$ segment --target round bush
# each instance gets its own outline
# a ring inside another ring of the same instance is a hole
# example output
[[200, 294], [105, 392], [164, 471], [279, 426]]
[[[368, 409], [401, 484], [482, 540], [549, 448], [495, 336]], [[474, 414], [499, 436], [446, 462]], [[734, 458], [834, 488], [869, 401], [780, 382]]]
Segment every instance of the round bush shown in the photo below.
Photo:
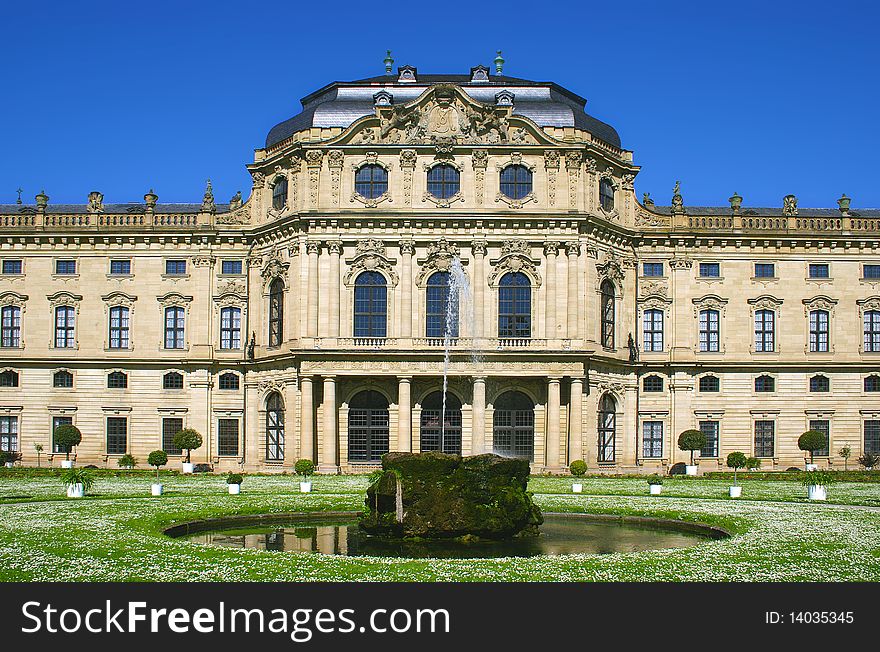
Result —
[[311, 476], [315, 471], [315, 465], [312, 460], [303, 458], [298, 460], [295, 464], [294, 469], [296, 473], [305, 477]]
[[231, 485], [234, 484], [241, 484], [243, 480], [243, 476], [237, 473], [229, 472], [226, 478], [226, 483]]
[[138, 461], [135, 457], [130, 454], [123, 454], [117, 461], [118, 466], [122, 468], [126, 468], [133, 467], [137, 466]]
[[815, 452], [825, 448], [827, 444], [826, 436], [822, 432], [815, 430], [808, 430], [801, 435], [798, 440], [798, 446], [800, 450], [809, 452], [811, 462], [812, 462]]
[[157, 468], [164, 465], [168, 463], [168, 457], [167, 453], [163, 450], [153, 450], [148, 456], [148, 461], [147, 459], [149, 465]]
[[191, 428], [187, 428], [177, 432], [173, 438], [173, 443], [176, 448], [186, 451], [186, 459], [189, 464], [190, 458], [191, 451], [200, 448], [204, 442], [199, 432]]
[[745, 468], [748, 460], [745, 454], [739, 451], [730, 453], [727, 457], [726, 464], [730, 468], [737, 469], [741, 468]]
[[82, 440], [82, 435], [79, 429], [75, 426], [71, 424], [61, 424], [54, 430], [54, 440], [56, 444], [64, 450], [67, 458], [69, 459], [69, 454], [72, 448], [80, 444]]
[[585, 475], [587, 471], [588, 467], [585, 461], [581, 460], [574, 460], [570, 465], [569, 469], [572, 475], [578, 477]]
[[679, 436], [678, 441], [678, 448], [683, 451], [691, 451], [702, 449], [706, 444], [706, 437], [701, 431], [694, 429], [684, 430]]

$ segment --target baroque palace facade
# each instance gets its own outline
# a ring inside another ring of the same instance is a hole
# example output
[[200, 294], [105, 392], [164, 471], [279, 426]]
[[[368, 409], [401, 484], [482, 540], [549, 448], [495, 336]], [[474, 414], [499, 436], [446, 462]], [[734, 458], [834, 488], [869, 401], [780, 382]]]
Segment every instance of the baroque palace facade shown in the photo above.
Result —
[[[303, 112], [273, 128], [250, 166], [253, 184], [249, 197], [217, 205], [209, 183], [201, 205], [162, 204], [151, 190], [141, 203], [107, 205], [96, 191], [85, 205], [53, 205], [42, 191], [34, 203], [0, 206], [2, 340], [0, 350], [0, 443], [34, 464], [37, 443], [58, 460], [51, 433], [58, 424], [72, 421], [83, 432], [77, 463], [114, 466], [124, 452], [140, 458], [162, 446], [175, 456], [171, 437], [182, 427], [195, 427], [206, 442], [192, 457], [219, 470], [291, 470], [296, 458], [313, 458], [324, 473], [374, 468], [385, 451], [495, 452], [531, 458], [535, 471], [561, 472], [575, 458], [607, 472], [662, 471], [688, 458], [675, 444], [680, 431], [699, 427], [709, 440], [699, 455], [701, 471], [718, 470], [731, 450], [760, 458], [764, 469], [783, 469], [804, 462], [796, 438], [810, 427], [828, 432], [830, 442], [819, 463], [840, 466], [837, 449], [880, 451], [880, 257], [877, 238], [880, 210], [853, 210], [844, 196], [836, 209], [798, 209], [796, 197], [786, 196], [783, 208], [748, 208], [737, 193], [721, 208], [686, 207], [678, 183], [669, 207], [636, 198], [633, 183], [639, 170], [613, 128], [585, 113], [585, 100], [558, 85], [503, 76], [499, 65], [495, 75], [481, 65], [462, 75], [422, 75], [408, 65], [376, 78], [329, 85], [303, 99]], [[457, 297], [462, 278], [469, 291]]]

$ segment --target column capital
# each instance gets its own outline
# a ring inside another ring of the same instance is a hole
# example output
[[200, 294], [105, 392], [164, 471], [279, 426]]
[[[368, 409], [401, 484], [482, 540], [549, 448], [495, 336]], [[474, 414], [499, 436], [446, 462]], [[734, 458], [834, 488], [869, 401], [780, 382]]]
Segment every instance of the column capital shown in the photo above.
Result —
[[410, 375], [399, 375], [397, 376], [398, 382], [411, 382], [413, 377]]

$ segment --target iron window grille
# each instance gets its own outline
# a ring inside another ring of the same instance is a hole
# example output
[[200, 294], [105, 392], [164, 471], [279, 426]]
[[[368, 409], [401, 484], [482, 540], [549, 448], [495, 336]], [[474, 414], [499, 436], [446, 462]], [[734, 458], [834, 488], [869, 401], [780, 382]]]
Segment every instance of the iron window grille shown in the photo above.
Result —
[[699, 421], [699, 429], [704, 435], [706, 443], [700, 452], [700, 457], [713, 458], [718, 456], [719, 432], [719, 422], [713, 420]]
[[174, 445], [174, 436], [184, 428], [183, 418], [171, 417], [166, 417], [162, 419], [162, 449], [167, 453], [171, 455], [181, 455], [183, 451]]
[[755, 422], [754, 447], [756, 457], [761, 458], [771, 458], [774, 456], [775, 444], [775, 423], [771, 420], [760, 420]]
[[118, 455], [125, 454], [127, 449], [127, 417], [108, 417], [106, 424], [106, 453], [112, 455]]
[[217, 437], [218, 445], [217, 450], [219, 456], [227, 457], [238, 456], [239, 452], [239, 423], [238, 419], [218, 419], [218, 432]]
[[823, 457], [829, 456], [830, 421], [822, 419], [824, 420], [810, 420], [808, 429], [818, 431], [824, 435], [824, 446], [812, 452], [814, 456]]

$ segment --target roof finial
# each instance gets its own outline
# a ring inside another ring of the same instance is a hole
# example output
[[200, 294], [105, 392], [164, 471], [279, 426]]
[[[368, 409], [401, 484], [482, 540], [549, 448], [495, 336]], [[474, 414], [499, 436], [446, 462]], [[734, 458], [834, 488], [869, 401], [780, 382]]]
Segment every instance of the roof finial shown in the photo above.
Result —
[[385, 73], [388, 75], [392, 74], [392, 69], [394, 62], [394, 60], [391, 55], [391, 50], [386, 50], [386, 56], [384, 60], [385, 69]]
[[16, 203], [21, 206], [22, 202], [21, 195], [23, 191], [23, 190], [20, 186], [17, 190], [18, 196]]
[[501, 50], [497, 50], [497, 55], [494, 61], [496, 73], [498, 75], [502, 75], [503, 71], [503, 66], [505, 62], [504, 57], [503, 59]]

